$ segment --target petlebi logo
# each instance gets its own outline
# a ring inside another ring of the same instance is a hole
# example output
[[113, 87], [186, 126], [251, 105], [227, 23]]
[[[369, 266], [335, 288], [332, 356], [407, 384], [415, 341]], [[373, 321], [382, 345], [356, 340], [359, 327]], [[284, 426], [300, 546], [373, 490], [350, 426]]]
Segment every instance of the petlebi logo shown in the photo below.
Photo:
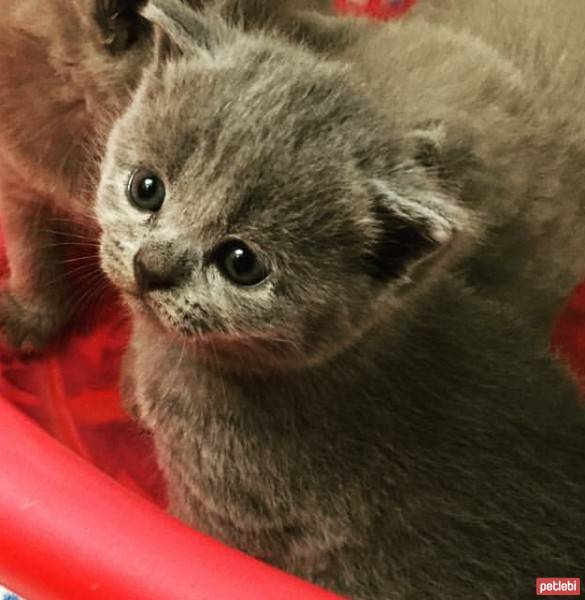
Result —
[[536, 581], [536, 596], [547, 596], [551, 595], [558, 596], [581, 596], [580, 578], [538, 578]]

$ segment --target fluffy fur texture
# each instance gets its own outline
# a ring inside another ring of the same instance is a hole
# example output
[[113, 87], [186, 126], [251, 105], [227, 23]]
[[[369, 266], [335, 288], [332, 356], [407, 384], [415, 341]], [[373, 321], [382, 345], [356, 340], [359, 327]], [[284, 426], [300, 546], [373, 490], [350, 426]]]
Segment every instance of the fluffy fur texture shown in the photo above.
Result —
[[[297, 28], [307, 42], [303, 48], [269, 35], [249, 34], [208, 13], [199, 17], [173, 0], [156, 0], [144, 12], [162, 31], [156, 60], [110, 138], [98, 194], [102, 265], [134, 309], [135, 325], [124, 385], [142, 422], [154, 432], [159, 459], [170, 483], [171, 511], [191, 525], [275, 565], [358, 600], [532, 599], [536, 576], [581, 576], [585, 562], [585, 417], [575, 385], [546, 349], [547, 323], [583, 270], [557, 248], [579, 257], [584, 241], [578, 176], [583, 155], [568, 111], [562, 112], [543, 82], [553, 75], [555, 41], [539, 68], [505, 43], [508, 25], [501, 24], [503, 43], [465, 31], [467, 21], [491, 27], [487, 6], [503, 8], [505, 2], [473, 2], [483, 20], [440, 2], [432, 15], [386, 26], [308, 16]], [[529, 0], [505, 14], [523, 34], [513, 38], [546, 50], [554, 26], [538, 28], [538, 9], [552, 19], [545, 2]], [[268, 275], [255, 286], [234, 285], [225, 266], [226, 245], [246, 243]], [[155, 211], [136, 208], [133, 180], [145, 168], [167, 195]], [[578, 36], [585, 10], [576, 2], [567, 4]], [[455, 23], [448, 27], [432, 22], [448, 16]], [[536, 18], [522, 20], [529, 5]]]
[[[86, 243], [91, 249], [97, 234], [92, 212], [99, 163], [103, 150], [103, 142], [111, 124], [126, 105], [152, 53], [151, 25], [137, 12], [146, 0], [4, 0], [0, 30], [0, 208], [11, 273], [9, 285], [0, 295], [0, 329], [7, 343], [23, 350], [39, 350], [54, 338], [71, 312], [71, 292], [65, 288], [62, 231], [73, 231], [73, 237], [65, 245]], [[325, 0], [280, 0], [274, 3], [255, 0], [217, 0], [216, 4], [225, 18], [247, 28], [270, 27], [294, 30], [295, 11], [309, 6], [326, 8]], [[86, 270], [87, 285], [95, 284], [88, 262], [79, 262], [73, 267], [78, 271]], [[194, 8], [201, 8], [206, 0], [187, 0]]]

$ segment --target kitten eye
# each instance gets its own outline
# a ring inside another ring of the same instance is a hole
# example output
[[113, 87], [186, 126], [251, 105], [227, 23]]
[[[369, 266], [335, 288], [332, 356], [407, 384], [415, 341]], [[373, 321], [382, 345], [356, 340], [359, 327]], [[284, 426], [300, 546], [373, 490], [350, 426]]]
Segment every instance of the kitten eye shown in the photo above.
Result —
[[268, 274], [268, 270], [249, 247], [239, 240], [231, 240], [220, 247], [215, 256], [215, 262], [218, 267], [225, 278], [238, 285], [243, 286], [253, 286], [259, 284], [267, 278]]
[[163, 182], [157, 174], [152, 171], [142, 168], [133, 172], [128, 184], [127, 193], [130, 202], [142, 210], [146, 210], [152, 212], [157, 212], [161, 207], [164, 201], [166, 193], [165, 186]]

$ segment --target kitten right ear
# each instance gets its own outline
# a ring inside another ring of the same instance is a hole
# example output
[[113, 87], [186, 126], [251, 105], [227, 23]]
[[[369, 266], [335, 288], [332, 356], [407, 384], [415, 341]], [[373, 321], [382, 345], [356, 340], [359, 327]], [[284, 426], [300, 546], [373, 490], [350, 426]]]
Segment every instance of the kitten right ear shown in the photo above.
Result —
[[155, 26], [155, 60], [157, 64], [173, 57], [192, 54], [203, 48], [208, 47], [211, 35], [208, 25], [201, 17], [199, 13], [179, 0], [151, 0], [142, 11], [144, 18]]
[[377, 233], [373, 244], [366, 257], [367, 270], [372, 277], [382, 282], [398, 282], [400, 285], [418, 279], [449, 250], [454, 248], [454, 242], [459, 238], [468, 236], [474, 231], [467, 211], [432, 192], [418, 194], [413, 197], [407, 197], [393, 190], [382, 180], [371, 181], [372, 199], [372, 213]]

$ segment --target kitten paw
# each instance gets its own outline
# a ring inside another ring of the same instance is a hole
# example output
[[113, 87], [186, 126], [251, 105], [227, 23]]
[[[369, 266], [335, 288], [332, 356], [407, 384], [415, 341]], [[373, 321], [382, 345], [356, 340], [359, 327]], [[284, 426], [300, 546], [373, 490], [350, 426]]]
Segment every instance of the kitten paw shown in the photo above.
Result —
[[5, 290], [0, 292], [0, 340], [5, 345], [25, 354], [33, 354], [44, 350], [57, 336], [64, 322], [64, 307], [48, 304], [35, 306], [34, 308], [23, 305], [13, 294]]

